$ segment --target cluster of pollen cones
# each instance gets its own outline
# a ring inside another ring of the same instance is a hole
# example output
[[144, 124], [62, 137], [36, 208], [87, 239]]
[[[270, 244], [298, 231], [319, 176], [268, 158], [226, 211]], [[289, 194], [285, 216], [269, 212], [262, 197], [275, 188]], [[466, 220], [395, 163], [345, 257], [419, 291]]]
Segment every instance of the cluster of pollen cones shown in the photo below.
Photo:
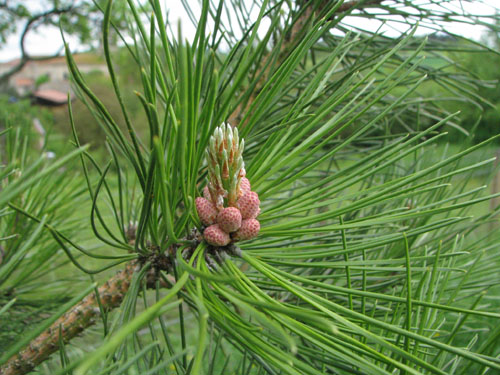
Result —
[[238, 198], [235, 204], [231, 206], [225, 207], [216, 204], [213, 200], [210, 194], [209, 188], [206, 186], [203, 192], [204, 197], [200, 197], [196, 198], [196, 208], [199, 216], [203, 224], [207, 226], [204, 230], [203, 235], [206, 241], [210, 244], [216, 246], [225, 246], [233, 242], [255, 238], [258, 234], [260, 229], [260, 222], [256, 219], [260, 211], [260, 201], [256, 192], [251, 191], [250, 182], [246, 177], [242, 177], [239, 185]]

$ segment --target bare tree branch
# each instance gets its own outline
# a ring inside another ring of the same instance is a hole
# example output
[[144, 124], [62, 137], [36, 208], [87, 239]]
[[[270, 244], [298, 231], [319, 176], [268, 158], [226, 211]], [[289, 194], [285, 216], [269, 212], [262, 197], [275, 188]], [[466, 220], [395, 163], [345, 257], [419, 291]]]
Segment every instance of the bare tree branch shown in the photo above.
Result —
[[[26, 38], [30, 31], [41, 23], [45, 22], [52, 16], [71, 13], [75, 8], [71, 6], [67, 7], [61, 8], [56, 8], [31, 16], [27, 21], [23, 28], [20, 38], [19, 45], [21, 53], [21, 57], [18, 63], [8, 71], [1, 75], [0, 76], [0, 84], [6, 83], [10, 78], [13, 75], [22, 70], [29, 61], [38, 60], [47, 60], [59, 56], [61, 52], [60, 50], [55, 54], [47, 56], [36, 57], [30, 56], [26, 49]], [[0, 5], [0, 7], [5, 4], [6, 7], [6, 2]]]

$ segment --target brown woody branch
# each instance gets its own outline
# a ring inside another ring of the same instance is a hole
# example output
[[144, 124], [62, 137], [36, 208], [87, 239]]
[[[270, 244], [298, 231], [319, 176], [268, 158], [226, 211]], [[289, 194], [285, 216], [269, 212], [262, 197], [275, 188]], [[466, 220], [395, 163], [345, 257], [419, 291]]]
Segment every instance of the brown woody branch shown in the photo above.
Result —
[[[247, 101], [245, 102], [241, 102], [229, 117], [228, 122], [234, 126], [244, 126], [244, 124], [240, 124], [243, 115], [255, 100], [268, 80], [272, 72], [272, 60], [274, 54], [270, 53], [262, 59], [260, 66], [256, 70], [255, 77], [258, 77], [255, 85]], [[278, 66], [286, 59], [288, 53], [300, 40], [299, 36], [311, 18], [313, 12], [311, 6], [307, 6], [299, 18], [295, 22], [290, 31], [285, 37], [284, 41], [281, 45], [277, 60], [275, 64]], [[247, 90], [243, 90], [244, 93]]]
[[[18, 375], [25, 374], [31, 371], [38, 365], [44, 361], [53, 353], [58, 350], [61, 342], [66, 343], [90, 326], [95, 324], [100, 313], [100, 308], [94, 292], [86, 297], [69, 311], [52, 324], [49, 328], [32, 341], [28, 346], [20, 352], [9, 359], [0, 369], [0, 375]], [[98, 292], [102, 307], [105, 311], [109, 311], [119, 306], [129, 288], [133, 273], [141, 267], [137, 261], [133, 261], [104, 284], [98, 288]]]
[[[60, 342], [67, 343], [72, 339], [97, 322], [101, 312], [97, 298], [95, 293], [91, 293], [57, 320], [45, 331], [36, 338], [23, 350], [9, 359], [0, 369], [0, 375], [22, 375], [28, 373], [60, 348]], [[108, 312], [121, 305], [123, 299], [129, 288], [133, 274], [142, 267], [138, 260], [128, 263], [126, 267], [118, 272], [98, 289], [99, 299], [104, 312]], [[155, 288], [158, 280], [162, 289], [170, 286], [164, 279], [159, 279], [154, 268], [147, 272], [144, 282], [147, 288]], [[165, 262], [167, 258], [159, 256], [160, 262]], [[174, 280], [169, 278], [168, 283], [175, 284]], [[165, 264], [159, 264], [161, 269]]]

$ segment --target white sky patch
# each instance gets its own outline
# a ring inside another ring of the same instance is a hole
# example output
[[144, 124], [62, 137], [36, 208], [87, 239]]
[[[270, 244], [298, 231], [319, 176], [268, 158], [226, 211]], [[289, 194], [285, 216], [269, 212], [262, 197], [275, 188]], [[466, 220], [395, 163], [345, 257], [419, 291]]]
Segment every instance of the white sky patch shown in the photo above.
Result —
[[[30, 34], [26, 41], [26, 49], [30, 55], [39, 56], [48, 55], [52, 55], [60, 51], [63, 47], [63, 41], [60, 33], [58, 29], [53, 27], [42, 26]], [[0, 62], [8, 61], [20, 57], [21, 54], [19, 44], [19, 35], [9, 37], [7, 43], [0, 50]], [[78, 46], [78, 50], [87, 49], [79, 43], [78, 38], [69, 36], [65, 36], [67, 42], [72, 46]]]
[[[452, 11], [465, 16], [455, 16], [450, 19], [462, 22], [437, 23], [432, 19], [427, 19], [420, 22], [415, 35], [424, 35], [439, 31], [444, 31], [454, 34], [478, 40], [485, 34], [488, 28], [477, 23], [491, 23], [492, 19], [487, 17], [492, 15], [496, 12], [500, 12], [500, 0], [483, 0], [483, 2], [478, 1], [471, 3], [461, 1], [441, 2], [430, 2], [430, 0], [419, 0], [412, 2], [416, 5], [434, 12], [438, 14], [445, 14]], [[346, 17], [344, 23], [350, 25], [355, 29], [373, 32], [379, 30], [389, 37], [395, 37], [399, 35], [403, 32], [407, 32], [412, 27], [407, 23], [415, 24], [418, 11], [413, 8], [402, 5], [394, 8], [414, 15], [415, 19], [409, 20], [402, 16], [389, 15], [387, 11], [372, 8], [364, 11], [377, 16], [373, 18], [351, 17]]]
[[[52, 55], [63, 49], [63, 41], [59, 29], [53, 26], [41, 26], [36, 29], [29, 32], [27, 36], [25, 44], [27, 53], [35, 56]], [[0, 46], [0, 61], [3, 62], [21, 57], [20, 42], [20, 36], [23, 30], [24, 24], [20, 22], [17, 26], [17, 32], [13, 34], [7, 39], [7, 43]], [[47, 11], [52, 8], [48, 3], [38, 0], [24, 0], [22, 4], [33, 12], [40, 12]], [[73, 46], [78, 46], [77, 50], [83, 48], [76, 37], [66, 36], [67, 42]]]
[[[447, 3], [430, 0], [415, 0], [415, 4], [436, 12], [446, 12], [446, 9], [451, 9], [459, 13], [473, 15], [475, 19], [468, 16], [462, 19], [470, 23], [447, 23], [446, 30], [451, 33], [478, 40], [482, 37], [487, 30], [487, 26], [477, 25], [475, 21], [484, 22], [492, 22], [487, 16], [500, 11], [500, 0], [484, 0], [471, 3], [457, 0]], [[343, 22], [357, 29], [374, 32], [380, 29], [386, 36], [393, 37], [408, 30], [409, 26], [403, 17], [385, 16], [386, 11], [377, 9], [367, 9], [367, 13], [375, 13], [377, 18], [346, 17]], [[58, 52], [64, 45], [59, 31], [56, 27], [42, 26], [30, 33], [26, 41], [26, 49], [30, 55], [49, 55]], [[177, 37], [178, 22], [181, 23], [183, 37], [189, 40], [193, 39], [196, 32], [195, 26], [185, 10], [180, 0], [163, 0], [162, 5], [163, 11], [167, 10], [169, 22], [168, 27], [170, 36]], [[0, 61], [3, 62], [20, 57], [19, 41], [22, 25], [18, 25], [18, 33], [12, 35], [8, 38], [7, 43], [0, 48]], [[223, 24], [232, 25], [232, 30], [225, 30], [230, 38], [230, 33], [234, 32], [233, 38], [241, 38], [241, 30], [238, 25], [238, 20], [233, 12], [224, 10], [222, 14]], [[442, 26], [427, 20], [420, 24], [417, 35], [429, 34], [438, 30]], [[251, 0], [241, 1], [248, 13], [250, 19], [256, 19], [260, 10]], [[47, 9], [48, 4], [38, 0], [25, 0], [25, 4], [33, 11], [41, 11]], [[74, 51], [83, 50], [87, 48], [79, 43], [76, 37], [65, 37]], [[201, 6], [192, 0], [188, 0], [193, 11], [192, 15], [197, 22], [201, 13]], [[269, 19], [263, 19], [260, 29], [259, 35], [264, 35], [270, 24]], [[405, 7], [403, 3], [398, 9], [408, 12], [411, 8]], [[214, 28], [209, 16], [208, 31]], [[384, 18], [391, 18], [388, 22], [382, 24]]]

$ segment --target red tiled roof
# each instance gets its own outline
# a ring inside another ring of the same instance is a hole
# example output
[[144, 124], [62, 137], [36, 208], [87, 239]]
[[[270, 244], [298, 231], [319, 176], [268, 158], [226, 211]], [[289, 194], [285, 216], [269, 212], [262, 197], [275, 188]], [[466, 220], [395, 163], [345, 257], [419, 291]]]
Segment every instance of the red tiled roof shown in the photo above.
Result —
[[33, 95], [37, 98], [52, 102], [56, 104], [62, 104], [67, 103], [67, 94], [56, 90], [47, 89], [45, 90], [39, 90], [34, 92]]

